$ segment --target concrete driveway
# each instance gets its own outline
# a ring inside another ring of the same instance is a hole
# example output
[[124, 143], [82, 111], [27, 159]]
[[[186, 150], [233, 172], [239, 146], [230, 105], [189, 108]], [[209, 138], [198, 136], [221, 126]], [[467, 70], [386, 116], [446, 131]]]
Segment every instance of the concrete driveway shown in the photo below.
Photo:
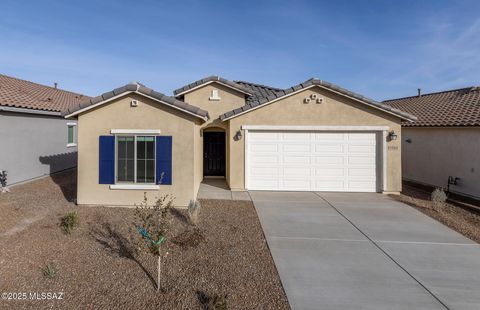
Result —
[[290, 303], [293, 309], [480, 309], [480, 247], [472, 241], [412, 208], [381, 194], [289, 192], [254, 192], [249, 192], [256, 208], [283, 285]]

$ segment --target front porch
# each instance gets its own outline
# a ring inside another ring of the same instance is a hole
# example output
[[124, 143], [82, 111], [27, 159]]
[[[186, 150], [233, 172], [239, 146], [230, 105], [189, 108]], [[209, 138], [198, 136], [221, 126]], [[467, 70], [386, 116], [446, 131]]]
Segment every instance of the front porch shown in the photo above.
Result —
[[199, 199], [211, 199], [232, 200], [236, 200], [251, 201], [251, 197], [247, 191], [231, 191], [229, 187], [224, 178], [204, 178], [200, 185], [197, 197]]

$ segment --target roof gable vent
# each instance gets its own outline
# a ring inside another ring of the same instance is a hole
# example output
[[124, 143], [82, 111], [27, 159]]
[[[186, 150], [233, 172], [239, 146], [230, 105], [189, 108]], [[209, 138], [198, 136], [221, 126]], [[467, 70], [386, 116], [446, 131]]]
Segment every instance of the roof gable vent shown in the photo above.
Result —
[[211, 96], [209, 98], [210, 101], [219, 101], [221, 99], [218, 92], [218, 89], [213, 89], [211, 93]]

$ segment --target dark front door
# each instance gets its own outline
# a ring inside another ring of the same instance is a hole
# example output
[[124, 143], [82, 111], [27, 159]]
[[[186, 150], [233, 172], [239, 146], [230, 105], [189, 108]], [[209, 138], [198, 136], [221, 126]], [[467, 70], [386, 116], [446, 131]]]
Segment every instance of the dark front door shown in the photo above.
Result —
[[204, 132], [204, 176], [225, 176], [225, 132]]

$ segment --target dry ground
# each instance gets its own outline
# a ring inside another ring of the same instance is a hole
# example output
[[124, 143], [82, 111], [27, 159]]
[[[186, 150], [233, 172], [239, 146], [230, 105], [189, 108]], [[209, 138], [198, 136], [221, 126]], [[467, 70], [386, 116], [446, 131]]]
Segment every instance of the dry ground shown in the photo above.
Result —
[[472, 210], [464, 209], [458, 206], [449, 203], [445, 203], [442, 205], [435, 205], [430, 199], [430, 194], [420, 189], [410, 186], [404, 186], [404, 188], [401, 195], [390, 195], [395, 199], [399, 200], [414, 207], [423, 213], [437, 220], [445, 225], [478, 243], [480, 243], [480, 215]]
[[[28, 301], [0, 300], [0, 308], [19, 309], [23, 308], [34, 309], [59, 308], [66, 309], [125, 309], [129, 308], [202, 309], [212, 296], [226, 296], [228, 309], [288, 309], [289, 307], [254, 208], [250, 202], [227, 201], [204, 201], [197, 233], [188, 235], [193, 229], [189, 224], [184, 210], [173, 212], [172, 217], [174, 225], [167, 246], [169, 253], [162, 266], [162, 291], [158, 294], [155, 289], [156, 269], [156, 260], [146, 254], [136, 253], [131, 241], [136, 232], [132, 232], [133, 209], [96, 207], [78, 207], [68, 202], [73, 196], [74, 174], [70, 172], [53, 178], [48, 178], [15, 187], [10, 194], [0, 195], [0, 292], [64, 292], [64, 299], [59, 301]], [[65, 234], [59, 226], [60, 218], [71, 210], [77, 211], [80, 219], [80, 227], [71, 235]], [[47, 264], [53, 264], [59, 270], [54, 278], [46, 278], [40, 269]], [[35, 218], [30, 224], [21, 223], [24, 218]], [[43, 214], [36, 218], [35, 213]]]

